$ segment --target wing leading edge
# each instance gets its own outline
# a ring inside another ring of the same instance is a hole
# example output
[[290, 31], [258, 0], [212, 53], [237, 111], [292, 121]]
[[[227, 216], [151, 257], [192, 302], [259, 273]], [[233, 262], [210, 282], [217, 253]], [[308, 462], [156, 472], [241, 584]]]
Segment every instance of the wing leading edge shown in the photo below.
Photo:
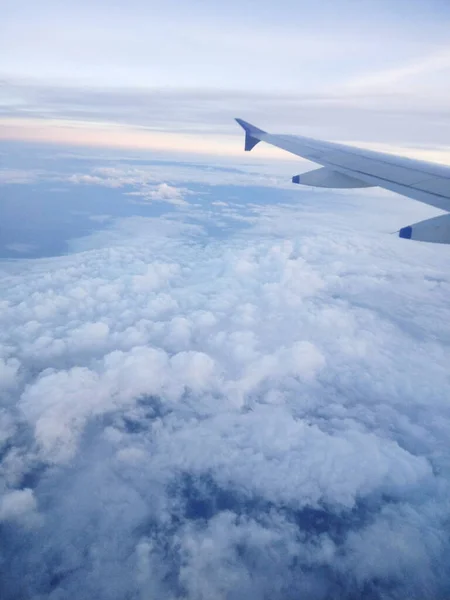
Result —
[[[293, 183], [333, 188], [351, 188], [377, 186], [425, 203], [450, 213], [450, 167], [353, 147], [341, 144], [317, 140], [300, 136], [270, 134], [240, 119], [235, 119], [245, 131], [245, 150], [250, 151], [260, 140], [323, 166], [306, 174], [293, 176]], [[450, 243], [450, 214], [427, 221], [427, 227], [421, 226], [423, 222], [400, 229], [400, 236], [425, 241], [435, 241], [439, 243]], [[444, 236], [442, 230], [449, 231]], [[426, 229], [426, 240], [423, 233]]]

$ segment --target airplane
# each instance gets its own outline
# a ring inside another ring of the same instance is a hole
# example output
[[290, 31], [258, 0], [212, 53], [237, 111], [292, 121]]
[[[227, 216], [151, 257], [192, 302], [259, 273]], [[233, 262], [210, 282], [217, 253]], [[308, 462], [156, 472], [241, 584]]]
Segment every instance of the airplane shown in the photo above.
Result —
[[[377, 186], [430, 205], [450, 213], [450, 166], [442, 165], [358, 148], [342, 144], [317, 140], [301, 136], [271, 134], [237, 117], [236, 122], [245, 130], [245, 151], [249, 151], [262, 141], [323, 166], [292, 178], [292, 183], [325, 188], [364, 188]], [[450, 244], [450, 214], [445, 214], [403, 227], [398, 232], [400, 238], [446, 244]]]

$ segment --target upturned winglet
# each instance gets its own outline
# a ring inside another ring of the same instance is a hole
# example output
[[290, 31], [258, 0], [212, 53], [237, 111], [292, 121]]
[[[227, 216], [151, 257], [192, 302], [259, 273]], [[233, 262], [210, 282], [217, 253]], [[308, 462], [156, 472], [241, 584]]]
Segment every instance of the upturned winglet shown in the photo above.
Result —
[[261, 136], [265, 134], [266, 132], [239, 118], [235, 118], [236, 122], [244, 129], [245, 133], [245, 151], [249, 151], [253, 149], [260, 140], [261, 142]]

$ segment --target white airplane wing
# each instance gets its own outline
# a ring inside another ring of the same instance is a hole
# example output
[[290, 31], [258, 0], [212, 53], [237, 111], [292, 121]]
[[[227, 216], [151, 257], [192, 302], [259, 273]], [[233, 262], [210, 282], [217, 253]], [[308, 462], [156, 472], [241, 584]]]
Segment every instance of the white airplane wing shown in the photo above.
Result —
[[[357, 188], [377, 186], [450, 212], [450, 166], [441, 165], [357, 148], [340, 144], [312, 139], [300, 136], [270, 134], [240, 119], [235, 120], [245, 129], [245, 150], [250, 151], [259, 141], [263, 141], [306, 159], [322, 165], [322, 167], [301, 175], [293, 176], [292, 183], [331, 188]], [[442, 215], [402, 228], [398, 234], [403, 238], [440, 243], [450, 243], [450, 215]]]

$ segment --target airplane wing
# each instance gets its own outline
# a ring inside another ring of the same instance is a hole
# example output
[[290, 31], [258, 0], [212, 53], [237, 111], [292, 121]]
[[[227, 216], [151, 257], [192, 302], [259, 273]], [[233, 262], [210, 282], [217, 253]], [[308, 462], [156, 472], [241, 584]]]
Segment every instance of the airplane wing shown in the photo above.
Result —
[[[301, 136], [270, 134], [240, 119], [235, 120], [245, 129], [245, 150], [250, 151], [260, 140], [323, 166], [310, 172], [292, 177], [293, 183], [330, 188], [359, 188], [377, 186], [425, 203], [450, 213], [450, 166], [441, 165], [357, 148], [341, 144], [317, 140]], [[410, 239], [440, 243], [450, 243], [450, 215], [442, 215], [402, 228], [399, 233], [400, 237]]]

